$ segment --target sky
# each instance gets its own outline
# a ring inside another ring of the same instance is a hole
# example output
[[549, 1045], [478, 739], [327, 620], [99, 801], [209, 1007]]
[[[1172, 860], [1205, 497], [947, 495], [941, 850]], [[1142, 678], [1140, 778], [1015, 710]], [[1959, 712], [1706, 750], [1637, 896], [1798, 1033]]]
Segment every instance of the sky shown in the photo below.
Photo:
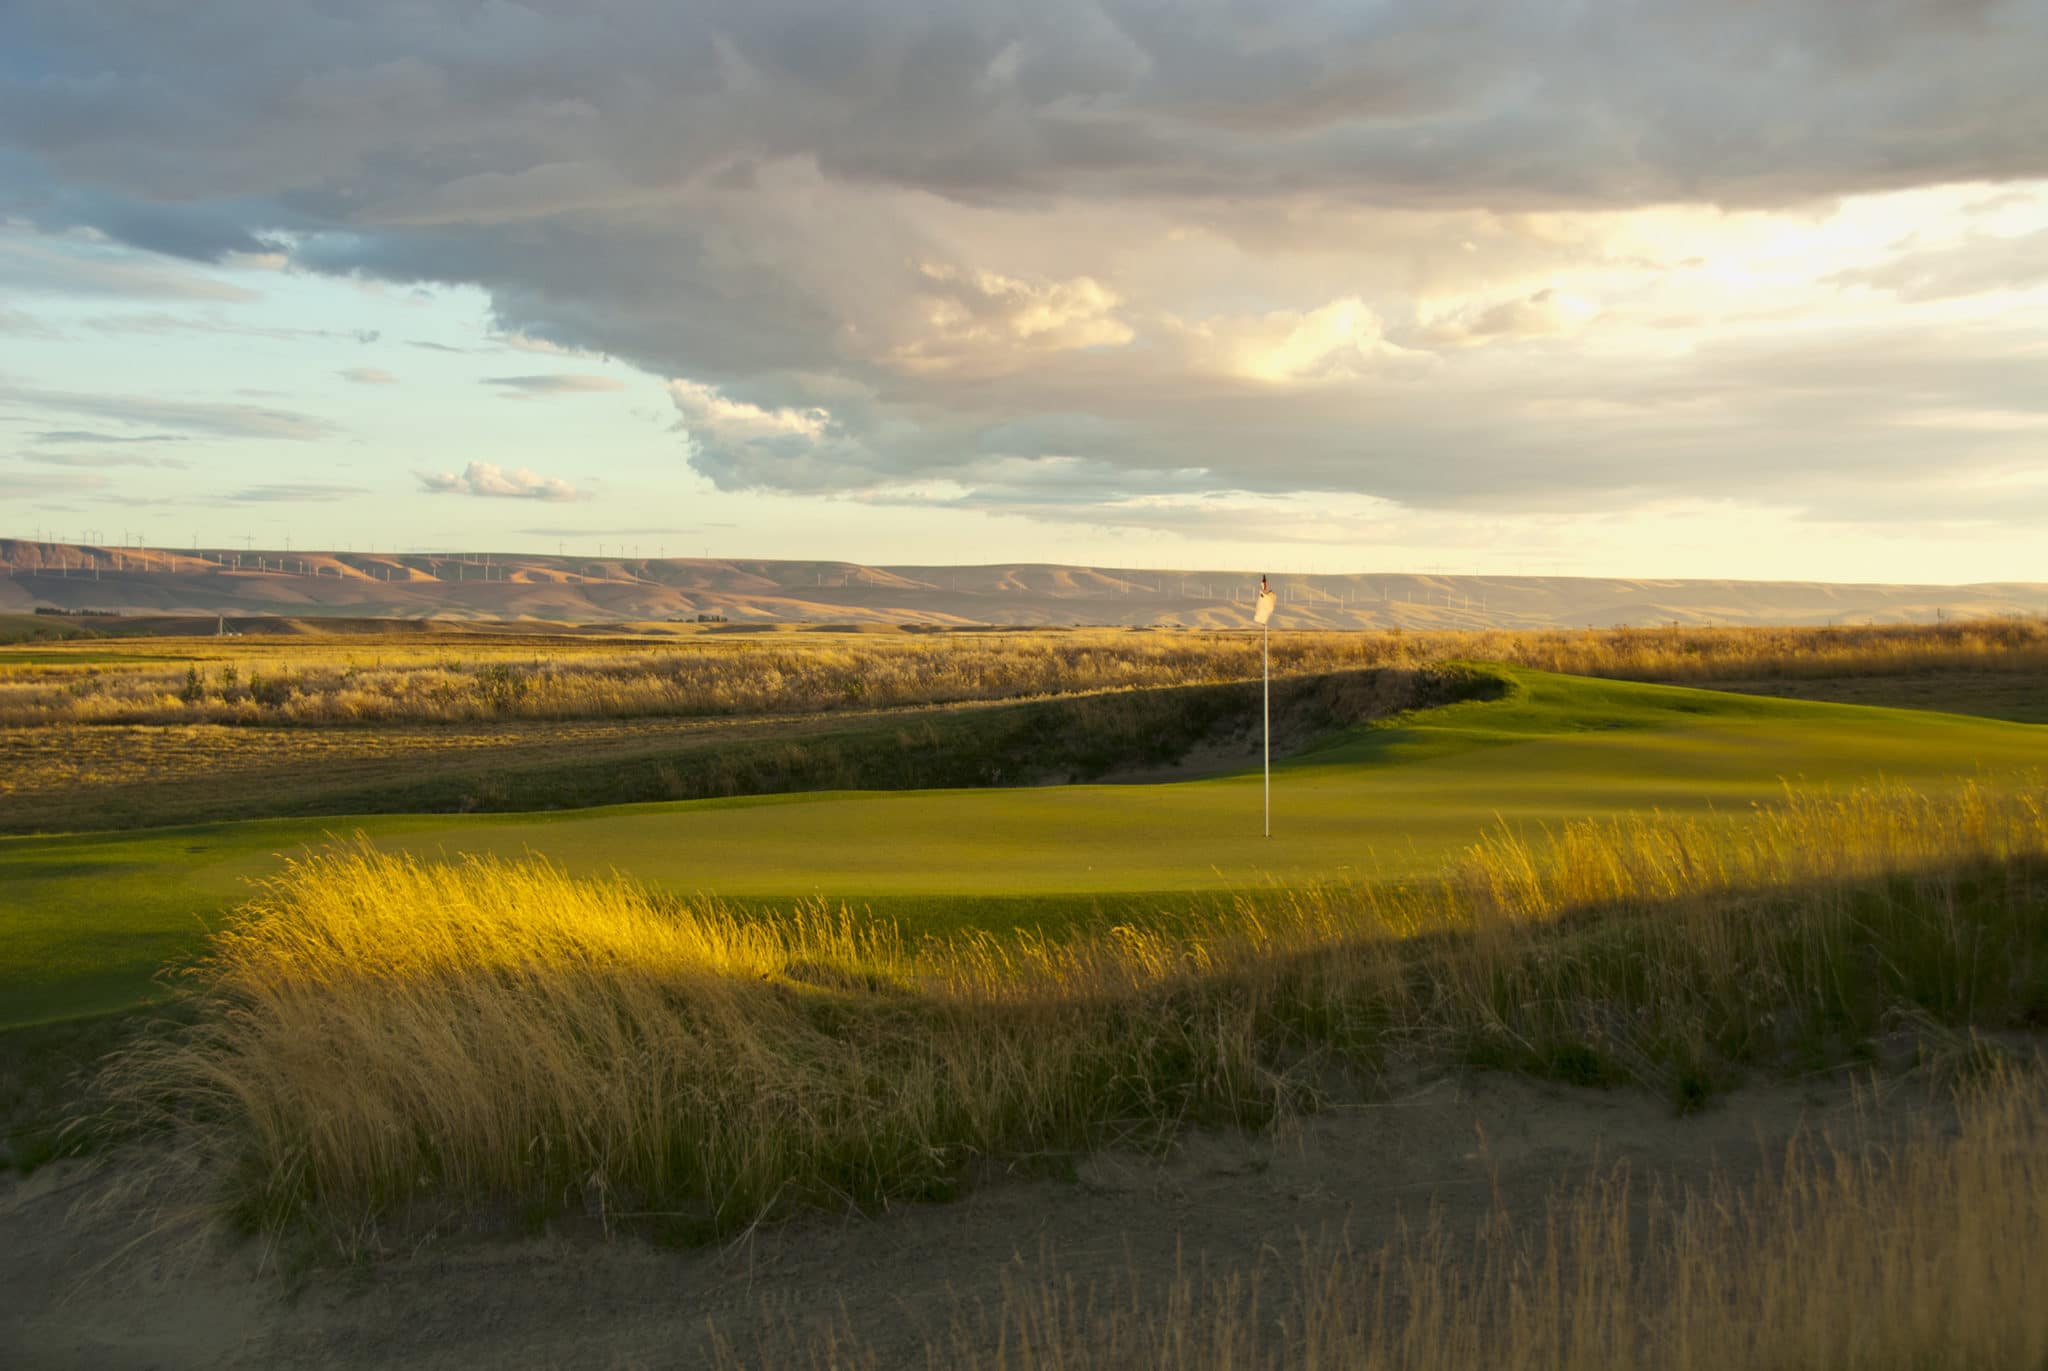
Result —
[[839, 558], [877, 564], [1042, 561], [1144, 566], [1904, 581], [2048, 580], [2048, 0], [1618, 0], [1614, 3], [772, 0], [349, 0], [12, 0], [0, 9], [0, 535], [184, 545]]

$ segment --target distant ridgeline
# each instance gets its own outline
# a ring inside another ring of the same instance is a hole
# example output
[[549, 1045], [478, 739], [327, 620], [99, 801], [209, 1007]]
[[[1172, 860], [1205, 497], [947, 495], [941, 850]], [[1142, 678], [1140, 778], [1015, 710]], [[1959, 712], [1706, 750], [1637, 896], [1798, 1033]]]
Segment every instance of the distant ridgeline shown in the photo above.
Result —
[[1906, 624], [2048, 614], [2048, 584], [2011, 582], [1956, 586], [1383, 572], [1304, 575], [1269, 569], [1193, 570], [1010, 563], [970, 566], [893, 565], [745, 558], [642, 557], [632, 545], [605, 544], [596, 556], [492, 552], [165, 548], [57, 543], [0, 537], [0, 613], [261, 618], [320, 621], [458, 620], [571, 624], [699, 623], [715, 630], [782, 624], [929, 628], [1110, 626], [1229, 630], [1249, 628], [1262, 570], [1278, 595], [1275, 629], [1439, 630]]
[[46, 606], [36, 606], [32, 612], [37, 615], [82, 618], [122, 618], [122, 611], [107, 609], [74, 608], [70, 609]]

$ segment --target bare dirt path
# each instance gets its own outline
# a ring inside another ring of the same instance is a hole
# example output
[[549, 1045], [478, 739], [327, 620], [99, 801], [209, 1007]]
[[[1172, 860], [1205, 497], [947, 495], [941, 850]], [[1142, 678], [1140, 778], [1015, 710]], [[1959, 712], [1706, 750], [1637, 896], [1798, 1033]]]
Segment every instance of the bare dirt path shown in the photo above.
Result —
[[126, 1213], [80, 1214], [107, 1198], [113, 1168], [70, 1162], [0, 1183], [0, 1365], [15, 1368], [351, 1367], [689, 1367], [714, 1363], [714, 1335], [773, 1364], [781, 1338], [841, 1315], [892, 1365], [924, 1366], [927, 1340], [945, 1338], [960, 1311], [994, 1299], [1004, 1279], [1050, 1267], [1080, 1283], [1169, 1277], [1176, 1267], [1267, 1272], [1284, 1281], [1307, 1241], [1344, 1235], [1367, 1251], [1436, 1205], [1457, 1232], [1496, 1203], [1535, 1215], [1555, 1189], [1617, 1164], [1680, 1186], [1715, 1169], [1746, 1176], [1803, 1130], [1845, 1138], [1861, 1128], [1892, 1126], [1929, 1107], [1931, 1090], [1906, 1078], [1875, 1088], [1840, 1075], [1746, 1088], [1701, 1114], [1675, 1118], [1667, 1102], [1641, 1093], [1585, 1091], [1487, 1076], [1438, 1078], [1389, 1101], [1334, 1110], [1263, 1136], [1195, 1134], [1166, 1159], [1108, 1153], [1082, 1160], [1072, 1181], [991, 1179], [954, 1204], [911, 1207], [878, 1217], [812, 1218], [714, 1250], [678, 1251], [605, 1235], [593, 1221], [532, 1238], [452, 1234], [370, 1267], [320, 1269], [294, 1285], [263, 1271], [255, 1244], [144, 1228]]

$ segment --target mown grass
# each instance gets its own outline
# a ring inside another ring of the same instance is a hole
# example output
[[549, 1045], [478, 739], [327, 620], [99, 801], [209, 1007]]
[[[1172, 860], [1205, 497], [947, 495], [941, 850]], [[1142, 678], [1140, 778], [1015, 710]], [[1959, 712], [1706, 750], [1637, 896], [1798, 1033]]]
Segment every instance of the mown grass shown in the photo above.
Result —
[[[1562, 1187], [1540, 1216], [1493, 1212], [1468, 1233], [1429, 1213], [1380, 1247], [1361, 1249], [1330, 1233], [1253, 1270], [1175, 1273], [1090, 1288], [1050, 1270], [1010, 1276], [996, 1300], [957, 1312], [950, 1332], [926, 1342], [922, 1364], [971, 1371], [1092, 1371], [1131, 1367], [1229, 1367], [1252, 1371], [1467, 1371], [1631, 1371], [1635, 1368], [1880, 1371], [1919, 1367], [2039, 1368], [2048, 1356], [2048, 1134], [2048, 1081], [2040, 1062], [1976, 1072], [1955, 1090], [1956, 1110], [1940, 1109], [1900, 1136], [1863, 1133], [1802, 1139], [1758, 1181], [1740, 1184], [1721, 1173], [1696, 1186], [1658, 1187], [1617, 1168]], [[905, 1363], [867, 1344], [842, 1315], [818, 1332], [792, 1326], [762, 1354], [721, 1356], [719, 1365], [858, 1371]]]
[[1066, 937], [973, 933], [922, 939], [822, 902], [769, 922], [708, 901], [677, 903], [624, 880], [574, 880], [539, 859], [428, 864], [359, 845], [295, 861], [219, 932], [191, 971], [200, 1023], [132, 1048], [109, 1077], [121, 1126], [169, 1128], [220, 1168], [232, 1212], [257, 1230], [308, 1233], [344, 1252], [378, 1248], [423, 1216], [507, 1204], [537, 1213], [568, 1206], [683, 1239], [710, 1238], [793, 1213], [952, 1195], [974, 1163], [1161, 1140], [1189, 1124], [1253, 1126], [1316, 1103], [1335, 1070], [1369, 1080], [1388, 1053], [1659, 1089], [1691, 1107], [1744, 1069], [1854, 1060], [1876, 1034], [1912, 1023], [1990, 1028], [2048, 1023], [2048, 791], [1933, 794], [1890, 788], [1788, 796], [1737, 827], [1664, 815], [1572, 824], [1542, 843], [1498, 831], [1433, 881], [1247, 893], [1208, 909]]

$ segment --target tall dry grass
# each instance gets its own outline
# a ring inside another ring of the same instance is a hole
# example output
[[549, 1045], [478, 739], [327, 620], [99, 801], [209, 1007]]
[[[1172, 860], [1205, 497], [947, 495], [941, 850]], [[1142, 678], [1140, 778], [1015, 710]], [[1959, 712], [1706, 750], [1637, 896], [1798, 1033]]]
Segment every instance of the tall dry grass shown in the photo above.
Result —
[[[1002, 699], [1252, 679], [1260, 673], [1259, 644], [1247, 634], [1103, 631], [943, 637], [828, 636], [755, 642], [705, 639], [663, 646], [602, 649], [559, 644], [366, 648], [359, 642], [324, 651], [206, 646], [228, 660], [46, 667], [0, 674], [0, 727], [84, 724], [268, 723], [302, 725], [791, 713]], [[1418, 668], [1456, 660], [1495, 661], [1567, 673], [1674, 682], [1948, 671], [2037, 672], [2048, 670], [2048, 621], [2010, 619], [1882, 628], [1289, 633], [1274, 636], [1273, 669], [1285, 677], [1375, 667]]]
[[[1258, 673], [1257, 649], [1241, 635], [1187, 637], [1105, 630], [1085, 633], [890, 638], [830, 636], [758, 641], [701, 640], [600, 651], [547, 643], [520, 654], [503, 647], [361, 650], [294, 657], [277, 653], [187, 664], [45, 668], [0, 677], [0, 726], [184, 722], [330, 724], [792, 713], [1020, 698], [1250, 678]], [[1284, 674], [1303, 675], [1366, 663], [1353, 644], [1322, 636], [1276, 645], [1275, 667]]]
[[[1540, 1218], [1492, 1212], [1471, 1231], [1454, 1231], [1438, 1215], [1371, 1251], [1336, 1242], [1310, 1243], [1297, 1266], [1089, 1288], [1048, 1273], [1012, 1277], [992, 1306], [961, 1310], [949, 1335], [926, 1344], [924, 1364], [964, 1371], [1087, 1371], [1127, 1367], [1443, 1371], [1594, 1371], [1830, 1368], [1834, 1371], [1959, 1367], [2033, 1371], [2048, 1360], [2048, 1081], [2038, 1062], [2030, 1072], [2006, 1065], [1965, 1085], [1954, 1120], [1924, 1120], [1901, 1137], [1809, 1138], [1761, 1182], [1741, 1186], [1724, 1177], [1675, 1193], [1613, 1171], [1557, 1195]], [[891, 1364], [844, 1326], [807, 1334], [790, 1329], [766, 1358], [725, 1355], [721, 1364], [857, 1371]]]
[[1257, 1125], [1284, 1109], [1312, 1107], [1333, 1063], [1370, 1075], [1390, 1052], [1522, 1069], [1574, 1081], [1639, 1081], [1693, 1103], [1751, 1064], [1839, 1061], [1902, 1023], [2001, 1025], [2048, 1020], [2048, 815], [2041, 787], [1998, 793], [1971, 786], [1954, 793], [1795, 794], [1741, 824], [1659, 818], [1571, 826], [1547, 842], [1503, 834], [1478, 846], [1440, 881], [1402, 889], [1347, 886], [1249, 892], [1223, 905], [1063, 940], [1023, 933], [922, 940], [819, 903], [777, 920], [749, 920], [711, 903], [676, 904], [625, 881], [573, 881], [541, 861], [432, 864], [356, 846], [294, 863], [218, 934], [190, 976], [199, 993], [200, 1023], [146, 1043], [112, 1068], [122, 1120], [180, 1128], [228, 1170], [233, 1205], [251, 1225], [312, 1228], [348, 1246], [379, 1244], [384, 1225], [442, 1205], [580, 1206], [696, 1238], [793, 1212], [950, 1194], [976, 1158], [1022, 1158], [1166, 1136], [1189, 1121]]

